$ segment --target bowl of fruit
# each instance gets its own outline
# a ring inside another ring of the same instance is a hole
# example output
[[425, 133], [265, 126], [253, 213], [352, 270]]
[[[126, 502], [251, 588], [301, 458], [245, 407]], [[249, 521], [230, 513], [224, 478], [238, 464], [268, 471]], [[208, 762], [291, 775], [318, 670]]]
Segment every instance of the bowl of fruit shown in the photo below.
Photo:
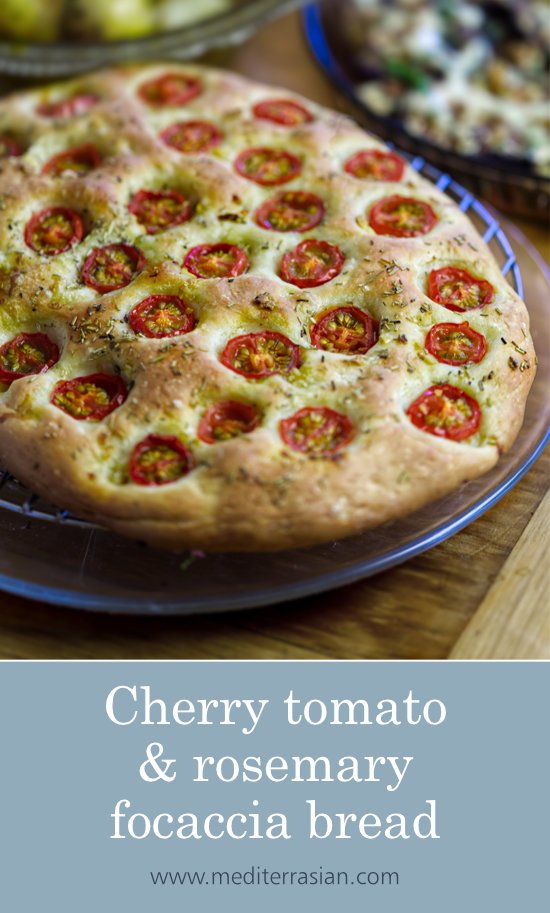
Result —
[[270, 19], [299, 5], [299, 0], [178, 0], [0, 0], [0, 72], [9, 75], [40, 78], [72, 74], [111, 64], [137, 60], [165, 58], [190, 59], [211, 49], [242, 41], [257, 27]]

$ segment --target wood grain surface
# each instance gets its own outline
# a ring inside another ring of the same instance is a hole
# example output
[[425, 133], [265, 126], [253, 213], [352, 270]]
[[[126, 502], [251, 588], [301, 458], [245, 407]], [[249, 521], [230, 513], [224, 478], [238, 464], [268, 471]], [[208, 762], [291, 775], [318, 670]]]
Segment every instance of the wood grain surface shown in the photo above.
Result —
[[[406, 564], [346, 588], [273, 608], [196, 618], [151, 618], [98, 615], [54, 607], [0, 593], [0, 658], [125, 658], [148, 659], [201, 658], [312, 659], [335, 658], [550, 658], [550, 612], [549, 555], [550, 496], [546, 494], [550, 472], [550, 453], [548, 449], [527, 476], [494, 508], [454, 538]], [[238, 48], [209, 56], [208, 62], [233, 68], [254, 78], [287, 86], [332, 107], [346, 110], [346, 105], [311, 60], [303, 40], [298, 17], [292, 15], [267, 27]], [[544, 226], [522, 222], [519, 226], [546, 258], [550, 260], [550, 236]]]
[[450, 658], [501, 658], [547, 658], [550, 638], [550, 614], [548, 610], [550, 595], [550, 490], [521, 536], [485, 597], [451, 652]]

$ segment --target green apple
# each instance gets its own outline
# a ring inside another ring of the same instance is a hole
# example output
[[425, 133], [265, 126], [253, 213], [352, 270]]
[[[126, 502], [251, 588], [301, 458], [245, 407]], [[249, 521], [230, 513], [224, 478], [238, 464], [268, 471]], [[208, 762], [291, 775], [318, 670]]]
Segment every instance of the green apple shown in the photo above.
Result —
[[51, 41], [60, 38], [60, 23], [64, 0], [0, 0], [0, 37], [18, 41]]
[[75, 30], [70, 26], [77, 25], [78, 33], [84, 38], [99, 38], [109, 41], [136, 38], [145, 36], [155, 31], [154, 0], [74, 0], [74, 10], [68, 24], [71, 32]]

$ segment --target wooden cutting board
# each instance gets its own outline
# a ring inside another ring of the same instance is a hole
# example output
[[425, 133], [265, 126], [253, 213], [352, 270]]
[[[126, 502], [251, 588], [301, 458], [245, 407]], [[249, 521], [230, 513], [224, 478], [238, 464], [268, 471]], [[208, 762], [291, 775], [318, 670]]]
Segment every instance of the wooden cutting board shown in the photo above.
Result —
[[480, 605], [450, 653], [451, 659], [515, 658], [519, 659], [546, 658], [550, 657], [550, 491], [548, 491], [533, 517], [516, 544]]
[[[48, 606], [0, 593], [0, 658], [275, 659], [371, 658], [376, 659], [550, 658], [550, 601], [549, 564], [550, 497], [547, 493], [550, 474], [550, 450], [499, 504], [465, 530], [433, 550], [383, 574], [333, 592], [271, 608], [202, 618], [170, 618], [110, 617]], [[287, 17], [265, 29], [238, 48], [217, 56], [214, 61], [262, 80], [292, 87], [329, 106], [343, 108], [344, 103], [312, 62], [304, 45], [297, 17]], [[523, 222], [520, 227], [549, 260], [550, 238], [544, 227]]]

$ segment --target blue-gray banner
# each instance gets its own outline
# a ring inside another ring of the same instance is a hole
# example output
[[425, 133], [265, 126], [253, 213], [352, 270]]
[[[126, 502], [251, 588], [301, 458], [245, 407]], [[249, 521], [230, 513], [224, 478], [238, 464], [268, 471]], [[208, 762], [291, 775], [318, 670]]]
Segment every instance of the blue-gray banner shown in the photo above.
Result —
[[174, 663], [0, 663], [2, 747], [0, 755], [1, 905], [12, 913], [49, 909], [64, 913], [125, 910], [140, 913], [189, 910], [296, 911], [306, 908], [393, 911], [534, 911], [546, 908], [548, 855], [549, 665], [545, 663]]

